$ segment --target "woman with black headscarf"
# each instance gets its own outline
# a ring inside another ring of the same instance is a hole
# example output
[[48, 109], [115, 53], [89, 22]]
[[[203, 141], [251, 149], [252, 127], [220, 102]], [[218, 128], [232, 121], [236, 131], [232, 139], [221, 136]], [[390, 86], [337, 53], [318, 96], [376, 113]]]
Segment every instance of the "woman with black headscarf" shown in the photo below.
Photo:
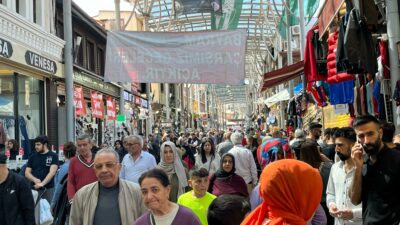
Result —
[[229, 153], [227, 153], [222, 156], [220, 164], [220, 168], [210, 179], [210, 183], [209, 187], [208, 192], [213, 194], [217, 196], [224, 194], [239, 195], [239, 196], [248, 197], [247, 185], [241, 176], [235, 174], [235, 159], [233, 155]]

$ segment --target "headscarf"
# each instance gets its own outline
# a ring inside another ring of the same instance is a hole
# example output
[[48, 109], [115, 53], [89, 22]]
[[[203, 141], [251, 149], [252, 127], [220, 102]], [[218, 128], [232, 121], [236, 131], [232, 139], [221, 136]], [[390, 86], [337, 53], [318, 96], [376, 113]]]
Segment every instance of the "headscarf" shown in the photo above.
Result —
[[[165, 141], [161, 146], [160, 151], [160, 162], [157, 167], [163, 170], [168, 176], [171, 181], [172, 174], [176, 174], [179, 180], [178, 197], [182, 194], [185, 193], [185, 189], [188, 185], [185, 170], [176, 149], [176, 147], [174, 143], [169, 141]], [[172, 150], [174, 155], [174, 159], [173, 163], [166, 163], [164, 154], [165, 148], [166, 146], [170, 146]]]
[[263, 203], [254, 210], [240, 225], [257, 225], [262, 224], [265, 219], [270, 219], [268, 225], [283, 225], [287, 224], [296, 225], [306, 225], [308, 220], [312, 217], [320, 202], [322, 194], [322, 180], [319, 171], [313, 168], [309, 165], [301, 161], [290, 159], [284, 159], [273, 162], [266, 166], [261, 175], [260, 180], [260, 194], [263, 199]]
[[262, 143], [258, 148], [257, 151], [257, 158], [261, 166], [261, 168], [265, 168], [268, 164], [274, 161], [278, 160], [278, 153], [281, 149], [282, 150], [284, 155], [284, 158], [293, 158], [291, 155], [291, 150], [286, 140], [279, 138], [270, 138]]
[[[235, 172], [235, 157], [230, 153], [226, 153], [221, 157], [220, 164], [220, 169], [218, 170], [217, 171], [215, 175], [216, 175], [216, 178], [226, 178], [232, 176]], [[225, 171], [224, 172], [223, 165], [223, 161], [226, 156], [230, 156], [232, 158], [233, 162], [232, 169], [229, 173]]]

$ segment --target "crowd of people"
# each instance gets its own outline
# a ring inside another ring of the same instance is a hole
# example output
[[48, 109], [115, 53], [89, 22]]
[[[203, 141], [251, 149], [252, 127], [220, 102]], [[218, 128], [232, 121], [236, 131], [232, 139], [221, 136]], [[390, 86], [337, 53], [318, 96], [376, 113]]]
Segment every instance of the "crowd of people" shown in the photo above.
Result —
[[[49, 144], [46, 136], [39, 136], [34, 140], [36, 152], [30, 156], [25, 168], [18, 175], [6, 168], [7, 156], [0, 151], [0, 225], [25, 225], [42, 224], [35, 213], [36, 203], [32, 193], [36, 192], [50, 203], [54, 225], [113, 225], [171, 225], [266, 225], [285, 224], [298, 225], [302, 224], [321, 225], [363, 224], [370, 225], [400, 225], [400, 146], [395, 135], [395, 127], [389, 123], [382, 123], [372, 116], [360, 116], [354, 122], [353, 127], [329, 128], [322, 131], [322, 124], [311, 122], [306, 128], [286, 131], [274, 127], [267, 132], [251, 128], [244, 131], [218, 131], [182, 133], [177, 137], [170, 130], [161, 135], [151, 134], [146, 138], [141, 135], [131, 135], [115, 142], [114, 147], [102, 146], [98, 149], [89, 135], [77, 137], [76, 143], [66, 142], [63, 151], [65, 162], [60, 162], [57, 154], [48, 149]], [[10, 139], [6, 148], [11, 150], [19, 144]]]

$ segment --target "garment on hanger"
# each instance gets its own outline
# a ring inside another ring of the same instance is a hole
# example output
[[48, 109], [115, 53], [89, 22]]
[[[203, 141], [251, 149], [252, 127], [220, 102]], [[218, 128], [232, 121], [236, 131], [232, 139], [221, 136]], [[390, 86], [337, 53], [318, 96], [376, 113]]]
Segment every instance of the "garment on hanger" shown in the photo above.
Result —
[[329, 100], [332, 105], [341, 104], [352, 104], [354, 101], [354, 88], [353, 90], [354, 85], [354, 81], [345, 81], [347, 82], [343, 82], [336, 84], [330, 84], [330, 91], [329, 89], [330, 96]]
[[317, 66], [317, 57], [315, 54], [316, 52], [315, 47], [313, 44], [313, 38], [314, 40], [316, 33], [313, 31], [318, 31], [318, 26], [316, 26], [307, 32], [306, 43], [304, 57], [304, 73], [306, 78], [308, 82], [320, 81], [324, 81], [327, 79], [326, 74], [323, 68], [322, 63], [324, 56], [322, 52], [323, 51], [321, 48], [321, 55], [319, 59], [320, 64], [321, 65]]
[[388, 49], [388, 42], [382, 39], [379, 42], [379, 46], [381, 61], [381, 65], [383, 68], [383, 77], [386, 79], [390, 79], [390, 71]]
[[344, 39], [344, 45], [347, 50], [347, 54], [349, 63], [357, 66], [361, 70], [358, 72], [367, 72], [373, 74], [377, 73], [377, 65], [376, 54], [374, 45], [371, 34], [367, 28], [365, 20], [361, 16], [360, 18], [360, 13], [357, 9], [353, 9], [350, 13], [349, 19]]
[[329, 36], [328, 41], [329, 50], [328, 51], [328, 80], [327, 80], [329, 84], [333, 84], [340, 83], [345, 81], [354, 80], [354, 75], [351, 75], [346, 72], [347, 71], [341, 72], [340, 73], [337, 69], [337, 53], [339, 32], [337, 31], [336, 31]]

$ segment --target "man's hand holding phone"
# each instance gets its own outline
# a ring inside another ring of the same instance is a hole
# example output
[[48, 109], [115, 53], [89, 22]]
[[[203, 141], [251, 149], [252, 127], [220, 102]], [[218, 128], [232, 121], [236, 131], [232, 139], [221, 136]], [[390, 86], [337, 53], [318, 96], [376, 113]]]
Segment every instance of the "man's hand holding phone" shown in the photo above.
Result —
[[355, 164], [356, 168], [362, 168], [364, 162], [363, 159], [363, 149], [362, 144], [358, 141], [354, 145], [352, 148], [351, 152], [351, 156]]

